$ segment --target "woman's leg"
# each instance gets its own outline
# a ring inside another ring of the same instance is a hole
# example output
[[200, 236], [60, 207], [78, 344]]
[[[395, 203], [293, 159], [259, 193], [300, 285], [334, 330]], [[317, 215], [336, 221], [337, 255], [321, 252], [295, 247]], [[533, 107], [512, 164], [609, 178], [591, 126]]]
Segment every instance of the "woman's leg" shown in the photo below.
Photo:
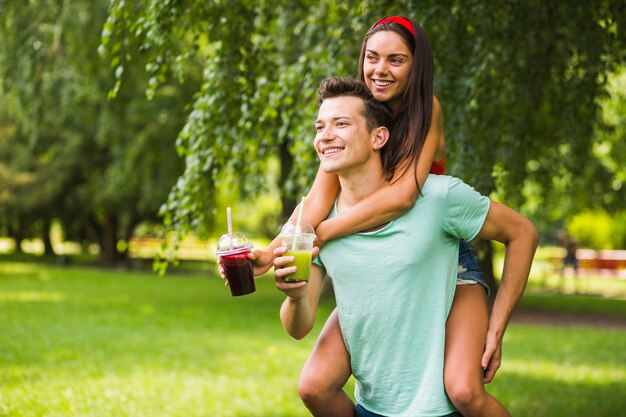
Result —
[[343, 388], [351, 374], [350, 358], [344, 344], [336, 309], [335, 309], [328, 318], [308, 359], [303, 368], [298, 385], [298, 391], [302, 400], [314, 417], [353, 417], [355, 413], [355, 405], [343, 390]]
[[483, 371], [481, 367], [481, 358], [484, 351], [486, 336], [488, 328], [488, 312], [487, 301], [483, 287], [477, 283], [472, 285], [457, 285], [454, 301], [446, 325], [446, 339], [444, 373], [445, 386], [448, 396], [457, 409], [466, 417], [510, 417], [510, 414], [502, 404], [484, 390]]

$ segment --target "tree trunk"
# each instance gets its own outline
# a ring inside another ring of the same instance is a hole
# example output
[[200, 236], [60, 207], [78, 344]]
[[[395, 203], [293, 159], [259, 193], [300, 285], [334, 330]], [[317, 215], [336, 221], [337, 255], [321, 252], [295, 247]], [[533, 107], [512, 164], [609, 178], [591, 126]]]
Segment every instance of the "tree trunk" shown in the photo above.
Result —
[[50, 232], [52, 223], [50, 219], [44, 216], [43, 221], [41, 235], [44, 246], [44, 256], [55, 256], [54, 249], [51, 240]]
[[16, 226], [9, 224], [8, 227], [8, 233], [9, 237], [13, 238], [13, 239], [15, 243], [15, 252], [18, 254], [24, 253], [21, 246], [24, 236], [22, 232], [21, 227], [19, 224]]
[[285, 221], [290, 217], [296, 206], [296, 202], [292, 196], [287, 195], [284, 185], [286, 183], [294, 163], [294, 159], [290, 151], [292, 140], [290, 136], [286, 136], [283, 141], [279, 145], [280, 171], [279, 180], [279, 187], [281, 190], [281, 201], [282, 205], [281, 218], [281, 222]]
[[125, 228], [124, 234], [124, 238], [127, 244], [125, 250], [119, 253], [118, 254], [118, 259], [126, 265], [127, 269], [132, 269], [132, 263], [129, 254], [129, 244], [132, 237], [133, 237], [134, 231], [137, 226], [139, 222], [137, 218], [132, 218], [128, 223]]
[[478, 265], [483, 274], [485, 280], [491, 291], [489, 302], [491, 306], [498, 290], [498, 285], [495, 279], [493, 268], [493, 249], [492, 242], [487, 240], [478, 239], [473, 241], [471, 245], [476, 255], [478, 261]]
[[15, 242], [15, 252], [18, 254], [22, 254], [23, 252], [21, 245], [23, 240], [22, 236], [18, 235], [13, 238]]
[[101, 264], [106, 267], [111, 267], [115, 266], [118, 254], [117, 247], [118, 238], [117, 235], [117, 227], [118, 225], [117, 218], [111, 215], [106, 215], [105, 218], [100, 239], [101, 259]]
[[101, 253], [104, 245], [103, 240], [103, 229], [101, 225], [92, 214], [88, 216], [85, 229], [84, 230], [84, 235], [82, 245], [84, 253], [88, 253], [89, 246], [91, 242], [96, 243], [100, 249]]

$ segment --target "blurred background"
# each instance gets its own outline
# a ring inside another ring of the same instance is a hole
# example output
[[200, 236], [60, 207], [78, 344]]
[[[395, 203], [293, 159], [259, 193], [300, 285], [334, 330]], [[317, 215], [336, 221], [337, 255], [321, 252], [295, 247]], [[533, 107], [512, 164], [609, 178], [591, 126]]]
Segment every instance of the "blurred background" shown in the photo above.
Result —
[[619, 144], [626, 134], [625, 10], [619, 1], [506, 3], [443, 1], [398, 4], [391, 8], [369, 1], [309, 5], [305, 2], [211, 2], [110, 2], [42, 1], [5, 1], [1, 7], [0, 100], [0, 229], [2, 252], [30, 252], [48, 256], [96, 253], [101, 264], [110, 266], [134, 256], [132, 241], [140, 237], [213, 238], [224, 232], [224, 206], [234, 206], [236, 227], [261, 239], [270, 239], [312, 181], [317, 165], [311, 144], [316, 89], [322, 79], [332, 75], [355, 76], [361, 37], [379, 16], [397, 13], [411, 16], [424, 25], [436, 57], [436, 93], [443, 105], [450, 171], [486, 194], [523, 212], [540, 226], [543, 244], [562, 244], [566, 234], [582, 247], [597, 250], [626, 248], [626, 151]]
[[[565, 240], [575, 240], [580, 249], [618, 250], [626, 248], [626, 148], [619, 145], [626, 134], [626, 10], [620, 1], [495, 3], [470, 1], [397, 2], [393, 7], [377, 1], [323, 2], [205, 2], [40, 0], [36, 1], [3, 1], [0, 7], [2, 44], [0, 48], [0, 232], [0, 252], [64, 257], [91, 255], [102, 265], [129, 264], [129, 258], [151, 258], [159, 251], [164, 267], [175, 258], [211, 257], [214, 239], [225, 231], [225, 206], [234, 206], [235, 227], [264, 243], [276, 234], [279, 226], [311, 184], [318, 165], [312, 147], [316, 87], [330, 75], [354, 76], [362, 35], [382, 15], [403, 14], [415, 18], [426, 30], [436, 58], [435, 90], [444, 110], [449, 172], [530, 217], [540, 228], [543, 246], [562, 247], [545, 255], [554, 262], [565, 255]], [[486, 271], [491, 271], [492, 245], [477, 243]], [[584, 252], [584, 257], [602, 257], [596, 252]], [[580, 266], [598, 267], [590, 261]]]
[[[504, 364], [490, 390], [516, 415], [538, 417], [624, 415], [626, 370], [626, 29], [626, 3], [620, 0], [569, 1], [541, 0], [499, 2], [462, 0], [384, 1], [234, 0], [0, 0], [0, 412], [0, 416], [307, 416], [295, 389], [299, 371], [334, 303], [331, 293], [322, 301], [314, 335], [298, 343], [285, 336], [276, 315], [282, 298], [270, 275], [257, 279], [257, 293], [233, 300], [216, 273], [214, 252], [217, 238], [226, 232], [226, 206], [233, 208], [234, 229], [250, 236], [259, 249], [269, 242], [311, 184], [319, 163], [312, 147], [318, 84], [328, 76], [355, 76], [361, 40], [370, 26], [384, 16], [399, 14], [418, 20], [428, 35], [435, 57], [435, 92], [443, 108], [449, 173], [528, 216], [538, 227], [542, 236], [526, 292], [506, 336]], [[497, 290], [503, 250], [499, 244], [473, 242], [490, 285]]]

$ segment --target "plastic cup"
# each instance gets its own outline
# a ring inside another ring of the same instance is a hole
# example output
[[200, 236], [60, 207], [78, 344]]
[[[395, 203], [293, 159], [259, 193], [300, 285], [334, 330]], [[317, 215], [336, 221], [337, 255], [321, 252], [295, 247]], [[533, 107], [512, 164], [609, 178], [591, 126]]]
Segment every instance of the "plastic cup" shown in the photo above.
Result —
[[281, 245], [288, 249], [284, 256], [294, 256], [295, 261], [283, 267], [297, 266], [296, 272], [283, 278], [283, 280], [289, 282], [308, 281], [310, 276], [310, 271], [312, 259], [312, 251], [316, 237], [313, 229], [308, 223], [301, 223], [299, 228], [293, 220], [284, 225], [280, 233]]
[[220, 263], [224, 269], [232, 296], [239, 296], [249, 294], [256, 291], [252, 262], [248, 258], [248, 254], [252, 251], [253, 245], [244, 235], [234, 232], [232, 236], [225, 234], [219, 240], [216, 254], [220, 257]]

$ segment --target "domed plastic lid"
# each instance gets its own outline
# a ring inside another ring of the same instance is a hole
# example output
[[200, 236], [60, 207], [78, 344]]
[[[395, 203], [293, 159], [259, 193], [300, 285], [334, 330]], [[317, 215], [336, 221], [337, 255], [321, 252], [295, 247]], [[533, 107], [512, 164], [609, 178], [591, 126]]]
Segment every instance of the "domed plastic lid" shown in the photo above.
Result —
[[312, 226], [305, 222], [301, 222], [299, 226], [297, 225], [295, 220], [290, 220], [281, 228], [281, 235], [311, 235], [315, 238], [315, 232]]
[[253, 248], [253, 244], [243, 234], [237, 233], [233, 233], [232, 237], [227, 234], [222, 235], [218, 242], [216, 254], [219, 256], [225, 256], [232, 255], [251, 250]]

